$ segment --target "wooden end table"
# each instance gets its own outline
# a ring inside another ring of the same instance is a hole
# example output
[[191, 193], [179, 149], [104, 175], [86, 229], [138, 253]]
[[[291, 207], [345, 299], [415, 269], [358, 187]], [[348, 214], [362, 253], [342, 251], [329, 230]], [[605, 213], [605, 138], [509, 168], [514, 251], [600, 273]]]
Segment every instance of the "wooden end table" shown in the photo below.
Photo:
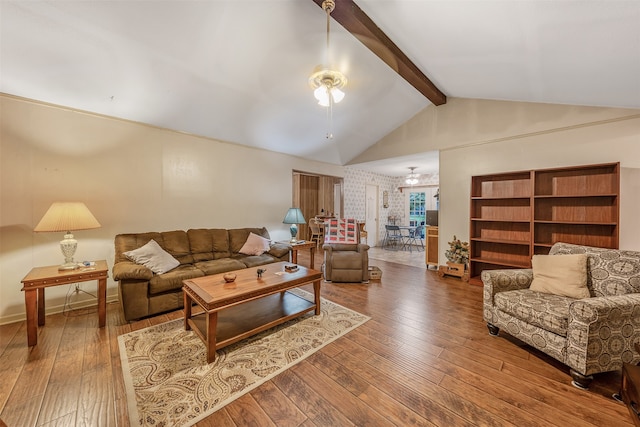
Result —
[[46, 287], [75, 283], [98, 280], [98, 290], [97, 294], [98, 306], [99, 327], [104, 327], [106, 323], [106, 284], [108, 276], [108, 266], [106, 260], [100, 260], [90, 267], [80, 267], [75, 270], [58, 271], [58, 266], [35, 267], [27, 274], [21, 282], [25, 293], [25, 302], [27, 321], [28, 346], [33, 346], [37, 345], [37, 327], [45, 325], [45, 302], [44, 295]]
[[[321, 272], [300, 266], [293, 272], [285, 271], [285, 265], [291, 265], [287, 261], [259, 266], [267, 270], [258, 278], [256, 268], [248, 268], [231, 272], [237, 275], [235, 281], [228, 283], [223, 279], [224, 273], [206, 276], [183, 281], [184, 305], [185, 318], [184, 322], [185, 330], [194, 330], [207, 347], [207, 362], [211, 363], [215, 360], [216, 350], [234, 343], [265, 330], [312, 311], [317, 315], [321, 313], [320, 296]], [[313, 283], [314, 293], [314, 302], [308, 301], [286, 290]], [[192, 309], [193, 302], [200, 306], [201, 312], [193, 314]]]
[[301, 241], [294, 243], [287, 241], [282, 241], [281, 243], [289, 244], [292, 247], [291, 252], [291, 261], [293, 264], [297, 264], [297, 252], [301, 250], [310, 249], [310, 268], [314, 270], [314, 262], [316, 246], [317, 246], [315, 242], [311, 241]]

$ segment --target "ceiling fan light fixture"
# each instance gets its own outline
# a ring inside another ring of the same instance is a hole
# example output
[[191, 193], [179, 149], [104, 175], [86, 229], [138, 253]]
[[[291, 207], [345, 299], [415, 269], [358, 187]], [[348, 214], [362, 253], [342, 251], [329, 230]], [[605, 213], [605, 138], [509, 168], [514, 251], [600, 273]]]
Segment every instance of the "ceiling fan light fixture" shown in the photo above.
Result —
[[332, 105], [338, 103], [344, 99], [345, 94], [341, 89], [347, 84], [347, 77], [339, 71], [330, 69], [327, 64], [330, 64], [330, 15], [335, 7], [335, 0], [324, 0], [322, 3], [322, 8], [326, 13], [326, 62], [327, 66], [318, 66], [311, 75], [308, 80], [310, 85], [314, 90], [314, 97], [317, 99], [320, 106], [327, 107], [327, 120], [328, 124], [327, 139], [333, 139], [332, 126]]
[[309, 77], [309, 83], [314, 90], [314, 97], [318, 100], [320, 105], [327, 107], [335, 103], [339, 103], [344, 98], [345, 94], [341, 89], [346, 84], [347, 80], [345, 76], [341, 72], [327, 69], [322, 69], [315, 72]]
[[408, 174], [405, 180], [405, 183], [409, 185], [415, 185], [419, 182], [418, 177], [420, 176], [413, 171], [417, 168], [415, 167], [409, 167], [410, 171], [411, 171], [409, 175]]

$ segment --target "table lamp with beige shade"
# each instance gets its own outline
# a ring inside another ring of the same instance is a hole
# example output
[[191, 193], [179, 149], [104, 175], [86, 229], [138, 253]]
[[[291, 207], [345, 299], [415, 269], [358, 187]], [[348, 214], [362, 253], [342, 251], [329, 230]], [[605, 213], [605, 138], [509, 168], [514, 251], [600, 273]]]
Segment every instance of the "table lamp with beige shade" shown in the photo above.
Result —
[[49, 208], [38, 224], [34, 229], [35, 232], [65, 232], [64, 238], [60, 243], [61, 250], [65, 258], [65, 263], [59, 266], [58, 270], [72, 270], [78, 268], [78, 264], [74, 262], [73, 257], [76, 251], [77, 243], [71, 231], [101, 228], [100, 224], [89, 210], [83, 202], [54, 202]]

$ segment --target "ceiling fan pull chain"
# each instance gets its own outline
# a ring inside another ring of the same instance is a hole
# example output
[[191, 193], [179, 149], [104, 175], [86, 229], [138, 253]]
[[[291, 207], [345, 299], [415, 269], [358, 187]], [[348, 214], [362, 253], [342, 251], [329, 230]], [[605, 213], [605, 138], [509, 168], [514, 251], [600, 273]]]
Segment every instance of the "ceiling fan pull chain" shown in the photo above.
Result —
[[326, 139], [333, 139], [332, 126], [332, 113], [333, 101], [331, 96], [329, 96], [329, 105], [327, 109], [326, 108], [327, 114], [327, 126], [328, 130], [327, 132]]

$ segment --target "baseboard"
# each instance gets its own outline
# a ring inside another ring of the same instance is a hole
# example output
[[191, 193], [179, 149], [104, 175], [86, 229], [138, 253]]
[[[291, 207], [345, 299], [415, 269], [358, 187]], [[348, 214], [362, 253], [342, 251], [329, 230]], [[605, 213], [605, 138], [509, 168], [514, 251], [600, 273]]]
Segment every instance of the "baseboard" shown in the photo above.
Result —
[[[12, 315], [0, 317], [0, 325], [14, 323], [26, 320], [26, 312], [23, 312]], [[72, 310], [96, 306], [96, 299], [87, 299], [79, 301], [68, 304]], [[58, 305], [45, 307], [45, 315], [57, 314], [63, 312], [65, 305], [64, 303]], [[117, 292], [106, 296], [106, 302], [107, 304], [120, 302], [119, 301]]]

